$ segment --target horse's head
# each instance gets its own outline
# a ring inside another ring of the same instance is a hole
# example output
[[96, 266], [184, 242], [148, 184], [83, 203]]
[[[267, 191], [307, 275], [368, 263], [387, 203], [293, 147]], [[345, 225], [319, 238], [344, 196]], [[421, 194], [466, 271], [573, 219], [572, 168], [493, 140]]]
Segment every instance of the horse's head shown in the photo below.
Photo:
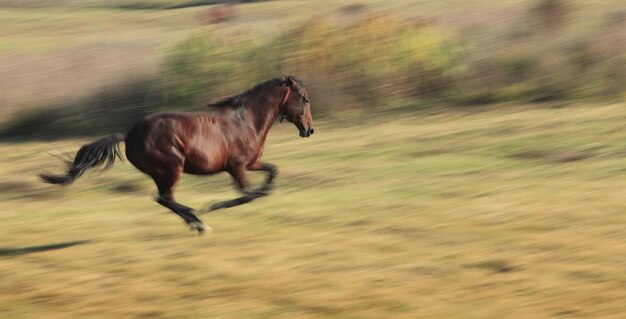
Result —
[[286, 78], [287, 89], [281, 107], [281, 122], [283, 117], [285, 118], [299, 129], [299, 133], [301, 137], [308, 137], [314, 133], [313, 122], [310, 104], [310, 100], [306, 89], [302, 86], [302, 82], [294, 77], [290, 76]]

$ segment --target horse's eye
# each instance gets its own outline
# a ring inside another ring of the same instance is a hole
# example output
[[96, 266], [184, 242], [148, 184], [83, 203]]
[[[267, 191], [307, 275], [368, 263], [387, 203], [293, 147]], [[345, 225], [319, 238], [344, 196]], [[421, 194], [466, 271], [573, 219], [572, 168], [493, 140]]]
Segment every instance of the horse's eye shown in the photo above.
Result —
[[304, 102], [308, 104], [310, 101], [310, 99], [306, 97], [303, 97]]

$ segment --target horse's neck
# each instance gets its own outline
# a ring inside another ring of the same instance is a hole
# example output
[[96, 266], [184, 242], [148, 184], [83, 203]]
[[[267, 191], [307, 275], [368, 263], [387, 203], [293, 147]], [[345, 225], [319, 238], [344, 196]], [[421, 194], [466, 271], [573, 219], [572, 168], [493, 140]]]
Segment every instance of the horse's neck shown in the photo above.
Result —
[[254, 118], [253, 120], [259, 141], [263, 144], [278, 114], [284, 93], [280, 89], [272, 88], [257, 101], [256, 105], [250, 106], [256, 109], [250, 110]]

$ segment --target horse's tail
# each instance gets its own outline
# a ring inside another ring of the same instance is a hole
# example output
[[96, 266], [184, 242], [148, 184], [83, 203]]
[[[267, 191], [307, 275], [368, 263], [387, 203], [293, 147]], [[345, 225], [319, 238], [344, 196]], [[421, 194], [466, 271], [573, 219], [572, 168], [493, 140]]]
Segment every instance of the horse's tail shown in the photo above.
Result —
[[39, 176], [42, 181], [54, 184], [66, 185], [71, 183], [82, 175], [86, 171], [91, 168], [103, 165], [106, 169], [113, 165], [116, 157], [121, 158], [121, 154], [118, 143], [126, 138], [123, 134], [115, 134], [97, 140], [91, 143], [82, 146], [76, 155], [66, 174], [62, 175], [40, 174]]

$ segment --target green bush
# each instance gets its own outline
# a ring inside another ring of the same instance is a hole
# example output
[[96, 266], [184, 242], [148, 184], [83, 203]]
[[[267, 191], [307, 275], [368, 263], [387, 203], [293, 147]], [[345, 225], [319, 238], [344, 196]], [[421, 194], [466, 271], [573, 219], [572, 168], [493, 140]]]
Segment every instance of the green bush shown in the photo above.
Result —
[[300, 28], [286, 32], [268, 40], [254, 40], [246, 36], [237, 38], [219, 39], [209, 32], [192, 36], [173, 47], [167, 56], [164, 68], [166, 99], [171, 105], [183, 108], [240, 91], [263, 80], [283, 74], [295, 74], [303, 78], [319, 110], [340, 107], [382, 107], [406, 99], [444, 97], [452, 87], [454, 74], [462, 70], [457, 63], [460, 49], [452, 34], [435, 26], [419, 25], [391, 14], [375, 14], [349, 24], [342, 24], [324, 19], [313, 20]]
[[[233, 36], [223, 39], [208, 31], [186, 39], [175, 46], [168, 52], [163, 75], [168, 105], [186, 109], [239, 92], [261, 81], [283, 74], [294, 74], [303, 78], [312, 97], [317, 112], [347, 108], [380, 109], [410, 105], [416, 109], [437, 103], [460, 104], [481, 104], [513, 101], [534, 102], [596, 98], [608, 100], [623, 99], [626, 94], [624, 72], [626, 67], [623, 41], [617, 41], [623, 36], [619, 29], [596, 29], [583, 34], [572, 32], [547, 32], [511, 38], [490, 38], [480, 41], [481, 34], [474, 33], [461, 37], [433, 23], [420, 23], [392, 13], [375, 13], [345, 22], [330, 18], [319, 18], [267, 39], [257, 39], [245, 35]], [[519, 29], [519, 25], [504, 25], [504, 34], [508, 34], [507, 27]], [[535, 20], [529, 20], [528, 25], [533, 26]]]

